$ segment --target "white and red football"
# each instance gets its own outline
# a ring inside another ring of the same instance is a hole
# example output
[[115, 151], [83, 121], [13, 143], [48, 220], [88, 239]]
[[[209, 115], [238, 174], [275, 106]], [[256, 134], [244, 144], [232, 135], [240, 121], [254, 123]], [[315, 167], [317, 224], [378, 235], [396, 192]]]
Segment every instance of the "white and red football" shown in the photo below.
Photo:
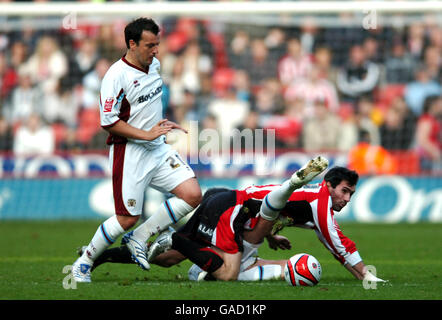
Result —
[[284, 273], [285, 279], [287, 283], [293, 286], [314, 286], [319, 283], [321, 276], [322, 271], [321, 266], [317, 259], [311, 255], [305, 253], [301, 253], [293, 256], [288, 260], [284, 268]]

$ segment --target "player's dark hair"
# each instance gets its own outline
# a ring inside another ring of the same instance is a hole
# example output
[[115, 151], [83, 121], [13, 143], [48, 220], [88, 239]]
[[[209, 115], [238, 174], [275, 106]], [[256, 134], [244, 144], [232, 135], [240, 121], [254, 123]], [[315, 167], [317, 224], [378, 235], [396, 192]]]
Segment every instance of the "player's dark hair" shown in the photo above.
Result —
[[148, 18], [139, 18], [134, 20], [128, 24], [125, 28], [124, 32], [126, 45], [129, 50], [129, 41], [132, 40], [137, 44], [139, 43], [143, 31], [151, 31], [154, 35], [158, 35], [160, 28], [152, 19]]
[[344, 180], [348, 182], [351, 186], [355, 186], [358, 182], [359, 176], [357, 172], [344, 167], [337, 166], [332, 168], [325, 174], [324, 179], [326, 182], [330, 182], [332, 187], [334, 188], [338, 185]]

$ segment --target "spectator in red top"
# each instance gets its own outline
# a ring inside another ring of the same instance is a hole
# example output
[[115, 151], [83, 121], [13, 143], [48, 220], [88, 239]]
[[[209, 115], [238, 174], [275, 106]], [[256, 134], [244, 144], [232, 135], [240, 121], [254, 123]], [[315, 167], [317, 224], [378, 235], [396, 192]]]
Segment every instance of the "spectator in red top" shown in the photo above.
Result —
[[18, 76], [14, 69], [8, 65], [7, 60], [4, 54], [0, 52], [0, 104], [9, 97], [13, 89], [16, 85], [18, 81]]
[[270, 117], [265, 124], [265, 129], [275, 129], [275, 148], [300, 148], [302, 143], [301, 140], [301, 136], [303, 127], [304, 113], [304, 101], [301, 99], [297, 99], [293, 100], [286, 100], [284, 110]]
[[423, 114], [419, 117], [416, 130], [416, 134], [417, 150], [420, 158], [421, 170], [428, 172], [442, 170], [442, 126], [441, 122], [442, 114], [442, 96], [431, 96], [426, 99], [424, 105]]

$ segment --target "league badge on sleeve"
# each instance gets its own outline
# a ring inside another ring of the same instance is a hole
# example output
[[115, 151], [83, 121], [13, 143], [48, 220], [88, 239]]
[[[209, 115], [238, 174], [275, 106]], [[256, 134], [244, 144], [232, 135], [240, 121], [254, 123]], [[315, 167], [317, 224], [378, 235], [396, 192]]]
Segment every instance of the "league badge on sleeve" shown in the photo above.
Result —
[[111, 112], [112, 110], [113, 104], [115, 99], [113, 97], [111, 98], [107, 98], [105, 101], [104, 107], [103, 108], [103, 112]]

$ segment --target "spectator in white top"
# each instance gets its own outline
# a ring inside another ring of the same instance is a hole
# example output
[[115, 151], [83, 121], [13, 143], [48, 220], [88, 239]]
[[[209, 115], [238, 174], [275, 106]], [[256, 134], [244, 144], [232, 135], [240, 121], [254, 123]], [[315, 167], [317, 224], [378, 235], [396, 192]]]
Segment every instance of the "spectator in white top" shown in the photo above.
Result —
[[225, 93], [222, 97], [213, 100], [208, 106], [208, 112], [215, 117], [219, 129], [224, 140], [225, 141], [229, 141], [231, 137], [232, 130], [244, 123], [250, 109], [250, 105], [246, 102], [242, 101], [238, 99], [237, 94], [235, 88], [230, 87]]
[[33, 82], [39, 85], [45, 93], [50, 93], [55, 91], [59, 80], [68, 72], [68, 62], [66, 56], [59, 48], [54, 38], [47, 36], [42, 36], [39, 40], [34, 54], [29, 59], [24, 66], [31, 76]]
[[43, 93], [38, 86], [33, 85], [31, 78], [31, 74], [25, 69], [21, 68], [19, 71], [19, 81], [18, 85], [12, 92], [10, 104], [8, 106], [5, 111], [5, 115], [9, 122], [14, 125], [22, 122], [26, 120], [31, 113], [35, 112], [40, 114], [41, 108], [38, 103], [42, 101], [43, 97]]
[[14, 140], [13, 151], [15, 155], [23, 156], [32, 155], [45, 155], [52, 154], [55, 148], [55, 138], [52, 129], [44, 124], [42, 122], [41, 116], [33, 112], [27, 120], [25, 125], [20, 127], [17, 132]]

